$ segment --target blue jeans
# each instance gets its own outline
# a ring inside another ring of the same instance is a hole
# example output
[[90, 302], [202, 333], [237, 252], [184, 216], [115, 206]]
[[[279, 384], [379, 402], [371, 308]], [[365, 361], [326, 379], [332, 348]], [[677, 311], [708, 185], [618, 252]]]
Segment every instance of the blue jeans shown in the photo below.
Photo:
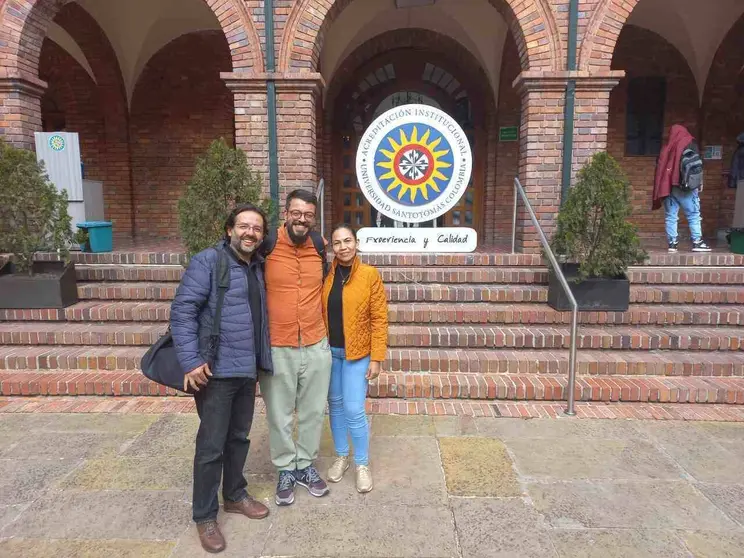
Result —
[[687, 192], [683, 191], [676, 187], [672, 187], [671, 195], [664, 199], [666, 236], [669, 242], [676, 242], [678, 235], [678, 218], [679, 210], [681, 207], [687, 219], [693, 243], [702, 239], [702, 231], [699, 194], [697, 190]]
[[370, 362], [370, 357], [352, 361], [346, 360], [344, 349], [331, 347], [332, 359], [331, 378], [328, 397], [329, 404], [330, 424], [336, 452], [340, 456], [349, 456], [348, 434], [350, 433], [354, 449], [354, 458], [356, 465], [368, 465], [369, 459], [369, 425], [365, 410], [365, 403], [368, 381], [366, 377]]

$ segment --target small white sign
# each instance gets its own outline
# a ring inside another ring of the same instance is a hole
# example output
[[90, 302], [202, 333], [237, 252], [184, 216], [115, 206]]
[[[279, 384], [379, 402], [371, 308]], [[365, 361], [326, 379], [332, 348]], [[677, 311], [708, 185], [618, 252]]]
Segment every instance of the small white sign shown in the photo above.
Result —
[[360, 252], [367, 253], [467, 253], [475, 251], [477, 246], [477, 233], [474, 229], [457, 227], [439, 228], [377, 228], [367, 227], [359, 230], [357, 234]]

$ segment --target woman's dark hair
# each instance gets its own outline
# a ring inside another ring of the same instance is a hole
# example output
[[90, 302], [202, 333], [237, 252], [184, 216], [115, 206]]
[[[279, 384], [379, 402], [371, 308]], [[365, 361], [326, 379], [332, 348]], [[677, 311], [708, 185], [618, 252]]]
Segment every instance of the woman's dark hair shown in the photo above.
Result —
[[318, 200], [316, 196], [311, 192], [307, 190], [301, 189], [296, 189], [289, 193], [286, 199], [285, 207], [288, 209], [293, 199], [298, 199], [305, 202], [313, 205], [317, 208], [318, 204]]
[[353, 236], [356, 241], [357, 237], [357, 232], [355, 228], [351, 225], [346, 223], [340, 223], [336, 225], [332, 228], [331, 234], [331, 238], [336, 231], [343, 229], [345, 229], [352, 233]]
[[264, 231], [264, 235], [268, 233], [267, 226], [268, 228], [268, 220], [266, 215], [263, 210], [250, 203], [243, 203], [235, 207], [228, 216], [225, 222], [224, 228], [225, 232], [225, 237], [228, 238], [227, 231], [228, 228], [234, 228], [237, 218], [241, 213], [249, 211], [254, 212], [260, 215], [262, 219]]

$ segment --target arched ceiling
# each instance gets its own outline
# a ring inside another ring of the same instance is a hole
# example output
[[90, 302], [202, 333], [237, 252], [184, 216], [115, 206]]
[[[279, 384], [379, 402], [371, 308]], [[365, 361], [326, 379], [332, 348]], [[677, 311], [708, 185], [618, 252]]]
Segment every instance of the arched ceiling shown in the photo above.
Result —
[[627, 23], [653, 31], [664, 38], [678, 49], [686, 59], [695, 77], [701, 101], [710, 68], [719, 46], [732, 26], [744, 13], [744, 0], [715, 0], [711, 2], [702, 2], [698, 0], [640, 0], [631, 14]]
[[[106, 0], [76, 0], [96, 21], [108, 38], [117, 56], [126, 90], [127, 96], [130, 101], [138, 78], [150, 58], [163, 47], [179, 36], [195, 31], [212, 30], [221, 30], [218, 20], [204, 0], [128, 0], [117, 2]], [[92, 71], [89, 64], [81, 50], [71, 37], [57, 25], [52, 24], [47, 36], [67, 51], [92, 75]]]
[[328, 31], [321, 54], [321, 71], [327, 84], [331, 81], [335, 72], [351, 52], [368, 40], [387, 31], [408, 28], [421, 28], [435, 31], [452, 38], [468, 49], [481, 64], [490, 82], [494, 97], [497, 98], [503, 48], [509, 29], [504, 19], [487, 0], [438, 0], [432, 5], [409, 8], [396, 9], [394, 1], [386, 2], [378, 0], [355, 0], [341, 12]]

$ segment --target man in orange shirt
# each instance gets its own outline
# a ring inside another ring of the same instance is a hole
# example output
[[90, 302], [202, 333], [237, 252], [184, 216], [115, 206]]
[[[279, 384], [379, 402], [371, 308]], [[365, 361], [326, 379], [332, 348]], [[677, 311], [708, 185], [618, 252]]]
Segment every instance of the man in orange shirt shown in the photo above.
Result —
[[[275, 500], [277, 505], [293, 504], [295, 483], [306, 487], [312, 496], [321, 497], [329, 492], [327, 485], [313, 465], [318, 454], [331, 371], [331, 354], [324, 324], [321, 298], [324, 263], [312, 237], [318, 206], [316, 195], [304, 190], [295, 190], [288, 195], [286, 203], [286, 221], [277, 231], [274, 244], [266, 256], [265, 270], [271, 347], [274, 369], [273, 375], [260, 375], [260, 386], [267, 410], [271, 459], [279, 474]], [[293, 438], [293, 414], [296, 410], [298, 418], [298, 434], [296, 443]]]

